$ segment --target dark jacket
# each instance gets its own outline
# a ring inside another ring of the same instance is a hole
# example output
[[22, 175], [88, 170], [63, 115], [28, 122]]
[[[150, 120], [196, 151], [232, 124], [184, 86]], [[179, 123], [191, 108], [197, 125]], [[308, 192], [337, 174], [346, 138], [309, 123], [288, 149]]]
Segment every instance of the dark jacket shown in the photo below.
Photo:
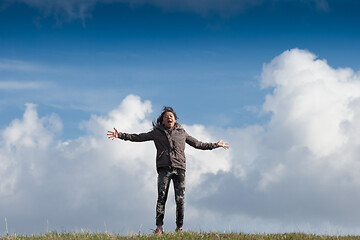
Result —
[[190, 145], [195, 148], [205, 150], [210, 150], [214, 149], [218, 147], [217, 143], [206, 143], [199, 141], [190, 135], [182, 128], [180, 124], [176, 123], [172, 131], [169, 131], [169, 129], [162, 125], [156, 125], [152, 131], [146, 133], [134, 134], [123, 133], [119, 132], [119, 138], [125, 140], [136, 142], [140, 142], [149, 141], [153, 140], [157, 150], [156, 163], [156, 168], [165, 167], [173, 167], [182, 169], [186, 170], [185, 144], [186, 143]]

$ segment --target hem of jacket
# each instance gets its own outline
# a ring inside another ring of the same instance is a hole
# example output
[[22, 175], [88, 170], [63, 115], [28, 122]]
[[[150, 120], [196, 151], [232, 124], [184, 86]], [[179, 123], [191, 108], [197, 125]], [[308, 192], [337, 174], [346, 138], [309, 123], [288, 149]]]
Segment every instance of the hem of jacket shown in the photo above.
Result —
[[166, 165], [160, 165], [158, 166], [157, 164], [156, 168], [157, 172], [159, 168], [172, 168], [170, 167], [175, 168], [181, 169], [185, 171], [186, 171], [186, 166], [185, 168], [180, 166], [176, 166]]

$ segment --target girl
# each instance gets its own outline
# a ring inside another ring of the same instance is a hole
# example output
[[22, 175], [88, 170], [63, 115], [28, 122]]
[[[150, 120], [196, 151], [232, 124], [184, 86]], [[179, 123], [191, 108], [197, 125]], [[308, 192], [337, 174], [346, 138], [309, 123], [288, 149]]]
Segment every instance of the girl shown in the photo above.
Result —
[[206, 143], [199, 141], [187, 133], [177, 121], [178, 117], [171, 107], [164, 107], [162, 113], [157, 119], [156, 123], [153, 122], [153, 129], [147, 133], [131, 134], [119, 132], [114, 127], [114, 131], [108, 131], [108, 138], [112, 140], [116, 138], [135, 142], [154, 141], [157, 150], [156, 161], [156, 166], [158, 174], [158, 196], [156, 208], [156, 228], [155, 233], [163, 233], [163, 222], [165, 211], [165, 204], [167, 199], [170, 182], [172, 179], [174, 187], [176, 206], [176, 231], [182, 231], [184, 212], [185, 177], [186, 164], [185, 149], [185, 142], [195, 148], [205, 150], [211, 150], [220, 147], [228, 149], [229, 145], [221, 140], [216, 143]]

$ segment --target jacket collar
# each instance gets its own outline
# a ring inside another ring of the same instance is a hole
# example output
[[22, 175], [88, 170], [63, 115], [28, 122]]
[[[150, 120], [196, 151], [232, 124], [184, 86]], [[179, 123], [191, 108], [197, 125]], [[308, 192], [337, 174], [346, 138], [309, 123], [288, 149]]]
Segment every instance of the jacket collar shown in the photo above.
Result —
[[[155, 127], [163, 131], [168, 131], [169, 129], [162, 124], [158, 125]], [[173, 131], [180, 129], [182, 127], [181, 124], [180, 124], [176, 122], [172, 130]]]

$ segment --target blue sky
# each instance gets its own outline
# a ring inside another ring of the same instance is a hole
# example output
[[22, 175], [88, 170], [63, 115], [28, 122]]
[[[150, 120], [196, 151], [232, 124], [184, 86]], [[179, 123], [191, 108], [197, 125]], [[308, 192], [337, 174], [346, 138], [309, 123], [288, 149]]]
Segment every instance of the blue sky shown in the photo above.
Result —
[[[300, 230], [325, 233], [359, 233], [356, 206], [360, 198], [356, 192], [359, 186], [357, 178], [360, 168], [357, 162], [360, 143], [358, 119], [360, 53], [360, 2], [352, 0], [268, 0], [184, 1], [76, 0], [62, 1], [2, 0], [0, 4], [0, 142], [0, 196], [5, 200], [0, 206], [1, 219], [7, 217], [13, 231], [29, 233], [45, 231], [46, 219], [50, 229], [76, 230], [80, 228], [104, 231], [104, 222], [113, 232], [139, 231], [140, 226], [153, 227], [154, 203], [139, 197], [149, 193], [155, 199], [155, 178], [153, 145], [132, 145], [106, 140], [106, 130], [116, 126], [120, 131], [139, 132], [148, 131], [164, 105], [173, 106], [187, 130], [200, 140], [216, 141], [222, 138], [230, 142], [231, 150], [206, 153], [189, 150], [187, 228], [197, 230], [228, 230], [231, 222], [233, 231], [264, 232]], [[42, 195], [57, 203], [62, 211], [51, 208]], [[173, 206], [169, 201], [169, 230], [172, 226]], [[141, 170], [142, 178], [137, 178], [129, 169]], [[127, 155], [129, 150], [138, 151], [133, 155]], [[353, 202], [341, 196], [352, 196]], [[31, 201], [21, 201], [24, 196]], [[310, 202], [308, 196], [316, 196]], [[25, 207], [17, 210], [17, 204]]]

